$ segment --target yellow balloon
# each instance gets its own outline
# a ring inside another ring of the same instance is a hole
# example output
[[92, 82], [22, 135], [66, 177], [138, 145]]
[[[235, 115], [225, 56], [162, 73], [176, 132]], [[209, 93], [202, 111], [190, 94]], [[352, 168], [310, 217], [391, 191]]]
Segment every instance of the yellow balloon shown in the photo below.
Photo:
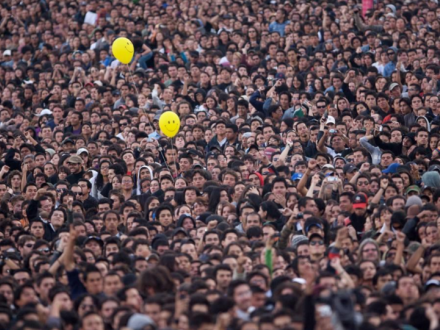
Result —
[[179, 131], [180, 127], [180, 120], [178, 116], [178, 115], [171, 111], [167, 111], [162, 114], [159, 119], [159, 126], [161, 130], [164, 134], [165, 135], [170, 138], [174, 137]]
[[134, 47], [132, 43], [129, 39], [121, 37], [115, 40], [112, 45], [112, 50], [113, 54], [121, 63], [125, 64], [129, 64], [131, 61], [133, 57], [134, 53]]

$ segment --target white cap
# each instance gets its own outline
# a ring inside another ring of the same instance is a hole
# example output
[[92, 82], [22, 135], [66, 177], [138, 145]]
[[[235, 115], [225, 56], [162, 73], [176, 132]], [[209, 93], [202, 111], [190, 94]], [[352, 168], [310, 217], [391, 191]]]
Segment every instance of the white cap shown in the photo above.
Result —
[[85, 152], [85, 153], [89, 154], [88, 150], [85, 148], [81, 148], [77, 150], [77, 155], [80, 155]]
[[39, 117], [47, 115], [52, 115], [52, 111], [48, 109], [43, 109], [41, 112], [41, 113], [35, 115]]
[[6, 50], [3, 52], [3, 56], [11, 56], [11, 50]]
[[97, 80], [93, 82], [93, 84], [101, 87], [103, 86], [103, 83], [101, 81]]
[[336, 122], [335, 123], [335, 118], [332, 116], [328, 116], [326, 123], [327, 124], [332, 123], [330, 124], [335, 124]]

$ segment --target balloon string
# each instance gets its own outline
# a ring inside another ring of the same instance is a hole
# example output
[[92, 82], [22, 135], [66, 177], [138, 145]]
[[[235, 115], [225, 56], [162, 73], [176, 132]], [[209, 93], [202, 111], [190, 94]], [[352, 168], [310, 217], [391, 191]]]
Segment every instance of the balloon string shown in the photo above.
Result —
[[[165, 156], [162, 151], [162, 148], [158, 141], [159, 147], [160, 148], [157, 148], [164, 161], [165, 165], [170, 172], [171, 174], [172, 172], [172, 171], [170, 167], [169, 167]], [[133, 81], [131, 82], [135, 90], [136, 96], [139, 97], [139, 92], [137, 88], [135, 83]], [[149, 120], [148, 115], [147, 117], [148, 121], [147, 121], [151, 128], [153, 132], [156, 130]], [[130, 78], [132, 78], [133, 74], [128, 65], [127, 65], [129, 69], [128, 68], [128, 72], [130, 73]], [[171, 140], [171, 146], [173, 150], [173, 146], [172, 139]], [[176, 177], [177, 175], [177, 167], [175, 163], [176, 171]], [[175, 161], [175, 156], [172, 157], [174, 157], [174, 163]], [[173, 152], [173, 156], [174, 155], [174, 151]]]

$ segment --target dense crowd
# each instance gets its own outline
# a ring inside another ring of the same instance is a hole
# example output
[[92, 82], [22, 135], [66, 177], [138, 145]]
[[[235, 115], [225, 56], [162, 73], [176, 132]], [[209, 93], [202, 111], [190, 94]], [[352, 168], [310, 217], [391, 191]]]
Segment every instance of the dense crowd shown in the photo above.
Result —
[[[363, 1], [363, 5], [354, 1], [256, 0], [158, 0], [90, 0], [84, 1], [2, 0], [0, 10], [0, 329], [29, 330], [165, 330], [440, 330], [440, 8], [436, 0]], [[115, 58], [111, 45], [122, 36], [133, 43], [132, 61], [125, 65]], [[178, 134], [169, 139], [158, 122], [171, 111], [179, 116]]]

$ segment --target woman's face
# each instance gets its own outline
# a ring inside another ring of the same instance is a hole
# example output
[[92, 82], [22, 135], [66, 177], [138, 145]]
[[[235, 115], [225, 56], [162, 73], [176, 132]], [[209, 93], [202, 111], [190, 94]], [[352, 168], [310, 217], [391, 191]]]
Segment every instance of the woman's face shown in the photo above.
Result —
[[51, 164], [46, 164], [44, 167], [44, 171], [45, 175], [47, 175], [49, 177], [55, 174], [55, 170], [53, 165]]
[[112, 188], [115, 189], [121, 189], [121, 186], [122, 188], [121, 182], [120, 182], [118, 177], [114, 177], [111, 182], [112, 184]]
[[182, 226], [183, 228], [188, 231], [189, 230], [194, 228], [194, 224], [192, 220], [188, 218], [187, 218], [183, 221]]
[[150, 189], [151, 193], [154, 193], [159, 190], [159, 182], [157, 180], [153, 180], [150, 185]]
[[148, 206], [148, 209], [151, 210], [156, 208], [160, 205], [159, 200], [155, 199], [151, 201]]

